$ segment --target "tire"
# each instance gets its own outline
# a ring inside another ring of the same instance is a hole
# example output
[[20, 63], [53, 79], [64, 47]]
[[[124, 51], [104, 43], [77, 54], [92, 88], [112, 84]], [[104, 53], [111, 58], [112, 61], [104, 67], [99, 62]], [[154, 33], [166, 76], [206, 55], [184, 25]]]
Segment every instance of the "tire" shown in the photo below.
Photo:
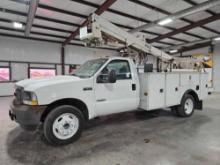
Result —
[[176, 111], [178, 115], [178, 116], [183, 117], [190, 117], [194, 112], [195, 105], [195, 101], [194, 97], [188, 94], [185, 94], [182, 99], [181, 102], [181, 104], [177, 107]]
[[71, 143], [77, 140], [78, 140], [81, 135], [84, 123], [84, 119], [83, 115], [79, 109], [73, 106], [67, 105], [63, 105], [53, 109], [48, 115], [45, 120], [43, 128], [44, 135], [46, 140], [51, 144], [54, 145], [63, 145]]

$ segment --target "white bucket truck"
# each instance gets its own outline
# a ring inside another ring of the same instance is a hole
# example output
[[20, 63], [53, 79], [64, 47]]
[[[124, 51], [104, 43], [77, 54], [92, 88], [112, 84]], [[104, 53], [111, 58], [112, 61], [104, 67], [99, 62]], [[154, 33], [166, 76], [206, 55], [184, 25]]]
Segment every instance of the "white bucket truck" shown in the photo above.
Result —
[[[15, 97], [11, 105], [9, 113], [11, 119], [17, 121], [23, 128], [30, 129], [35, 129], [39, 124], [43, 123], [43, 131], [46, 138], [51, 144], [67, 144], [77, 140], [80, 136], [85, 122], [96, 117], [117, 113], [141, 109], [148, 111], [160, 108], [171, 107], [172, 111], [181, 117], [188, 117], [192, 115], [195, 109], [202, 109], [202, 100], [208, 95], [208, 74], [197, 71], [188, 71], [150, 72], [138, 73], [135, 64], [131, 58], [117, 57], [111, 57], [109, 58], [101, 58], [88, 61], [84, 64], [71, 75], [63, 76], [58, 76], [47, 78], [40, 78], [24, 80], [16, 83], [15, 92]], [[144, 52], [147, 52], [159, 58], [167, 60], [172, 60], [171, 56], [143, 42], [113, 25], [99, 16], [93, 15], [93, 21], [98, 29], [113, 36], [121, 41], [126, 40], [128, 47], [131, 43], [132, 46]], [[95, 35], [101, 36], [98, 30]], [[87, 38], [91, 38], [93, 34], [89, 34]]]

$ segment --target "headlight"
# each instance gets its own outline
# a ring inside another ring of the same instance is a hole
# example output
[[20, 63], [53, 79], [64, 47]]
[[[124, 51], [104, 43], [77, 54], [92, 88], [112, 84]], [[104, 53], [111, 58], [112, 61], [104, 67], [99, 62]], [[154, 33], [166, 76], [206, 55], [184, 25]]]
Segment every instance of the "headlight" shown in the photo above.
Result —
[[38, 105], [37, 97], [35, 93], [34, 92], [24, 91], [23, 96], [23, 103], [29, 105]]

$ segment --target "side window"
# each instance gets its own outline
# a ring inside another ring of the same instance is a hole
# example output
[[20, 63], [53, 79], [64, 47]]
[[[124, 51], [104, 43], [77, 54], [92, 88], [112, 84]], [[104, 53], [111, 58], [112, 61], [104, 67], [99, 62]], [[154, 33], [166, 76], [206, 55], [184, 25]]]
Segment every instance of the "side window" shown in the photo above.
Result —
[[114, 60], [112, 61], [103, 69], [102, 74], [106, 74], [112, 70], [115, 70], [116, 71], [117, 79], [118, 80], [131, 79], [131, 73], [128, 61], [126, 60]]
[[0, 82], [9, 81], [10, 81], [10, 67], [0, 67]]

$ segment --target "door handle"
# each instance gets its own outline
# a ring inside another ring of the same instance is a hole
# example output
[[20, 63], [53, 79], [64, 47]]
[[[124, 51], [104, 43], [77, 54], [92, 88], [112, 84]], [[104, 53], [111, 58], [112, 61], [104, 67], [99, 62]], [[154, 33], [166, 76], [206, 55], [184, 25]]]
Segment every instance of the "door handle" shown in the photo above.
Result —
[[132, 84], [132, 91], [135, 91], [136, 89], [136, 84]]
[[104, 99], [98, 99], [95, 101], [99, 102], [103, 102], [107, 100], [103, 98]]

